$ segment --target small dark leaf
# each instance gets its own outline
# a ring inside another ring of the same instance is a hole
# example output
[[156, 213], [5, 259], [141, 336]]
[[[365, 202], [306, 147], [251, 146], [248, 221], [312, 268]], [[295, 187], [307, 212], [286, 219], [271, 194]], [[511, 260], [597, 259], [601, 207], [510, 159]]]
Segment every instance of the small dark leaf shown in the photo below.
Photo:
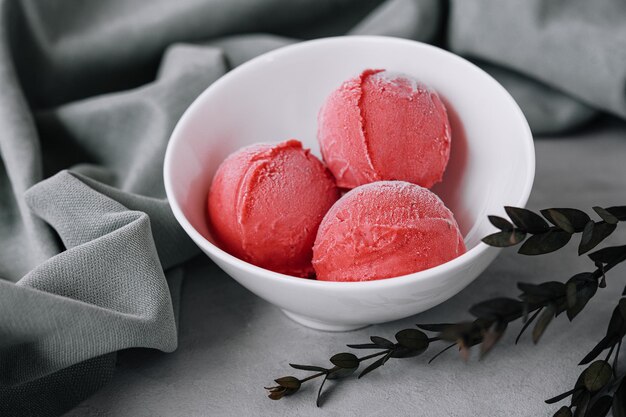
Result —
[[562, 282], [552, 281], [548, 281], [537, 285], [521, 282], [516, 285], [523, 292], [519, 297], [527, 303], [542, 305], [551, 301], [555, 301], [565, 296], [565, 286]]
[[377, 336], [373, 336], [369, 338], [372, 342], [381, 348], [390, 349], [388, 348], [392, 348], [396, 345], [395, 344], [389, 340], [385, 338]]
[[[577, 299], [577, 284], [574, 282], [567, 282], [566, 285], [566, 297], [568, 308], [572, 308], [576, 305]], [[569, 316], [569, 311], [568, 309], [568, 318]]]
[[542, 210], [541, 214], [549, 220], [554, 225], [570, 233], [582, 232], [586, 224], [590, 221], [590, 217], [584, 212], [580, 210], [568, 208], [552, 208], [550, 209]]
[[541, 210], [541, 213], [553, 224], [558, 228], [570, 234], [576, 233], [574, 226], [567, 217], [560, 212], [555, 209], [547, 209], [545, 210]]
[[435, 359], [448, 350], [457, 345], [455, 344], [457, 343], [453, 343], [447, 346], [432, 357], [428, 362], [428, 364], [431, 364]]
[[453, 323], [439, 323], [437, 324], [417, 324], [416, 326], [421, 329], [426, 331], [435, 332], [439, 332], [443, 331], [446, 327], [450, 326]]
[[300, 388], [301, 384], [300, 380], [292, 376], [285, 376], [287, 377], [282, 377], [275, 380], [275, 381], [279, 386], [293, 390], [297, 390]]
[[590, 243], [593, 236], [595, 222], [590, 220], [585, 226], [582, 234], [581, 239], [578, 250], [579, 256], [589, 249], [587, 248]]
[[591, 394], [587, 391], [586, 390], [581, 393], [580, 398], [574, 414], [574, 417], [583, 417], [585, 416], [588, 409], [591, 398]]
[[605, 417], [610, 410], [612, 405], [613, 399], [610, 395], [604, 395], [596, 400], [591, 406], [588, 410], [586, 415], [590, 417]]
[[497, 320], [502, 319], [507, 321], [511, 321], [523, 315], [523, 303], [514, 299], [501, 297], [503, 298], [496, 298], [484, 301], [475, 305], [470, 308], [470, 313], [476, 317], [488, 320]]
[[525, 320], [524, 324], [521, 329], [516, 338], [515, 343], [516, 344], [518, 343], [521, 337], [525, 331], [539, 315], [543, 307], [535, 311], [534, 313], [529, 319]]
[[600, 360], [592, 363], [584, 372], [584, 377], [583, 381], [586, 388], [593, 393], [598, 392], [610, 382], [612, 375], [612, 367], [606, 361]]
[[581, 273], [571, 277], [566, 286], [567, 302], [567, 315], [570, 321], [571, 320], [582, 311], [588, 302], [596, 293], [598, 286], [598, 282], [593, 277], [593, 273]]
[[372, 371], [383, 365], [386, 361], [385, 356], [384, 356], [372, 363], [362, 371], [358, 377], [359, 379], [363, 377]]
[[622, 376], [622, 380], [614, 394], [612, 407], [613, 417], [626, 417], [626, 378]]
[[617, 224], [619, 220], [619, 219], [612, 214], [612, 213], [605, 209], [601, 207], [596, 206], [592, 208], [606, 223], [611, 224]]
[[562, 406], [553, 416], [554, 417], [573, 417], [573, 415], [570, 408], [566, 406]]
[[494, 234], [489, 235], [482, 239], [481, 241], [490, 246], [497, 247], [508, 247], [516, 245], [522, 242], [526, 236], [526, 233], [519, 230], [514, 230], [512, 231], [504, 231], [498, 232]]
[[571, 402], [571, 406], [578, 406], [583, 399], [584, 395], [587, 391], [584, 385], [584, 369], [578, 377], [574, 387], [574, 391], [572, 395]]
[[365, 344], [349, 344], [345, 346], [355, 349], [380, 349], [380, 346], [377, 345], [372, 343], [369, 343]]
[[323, 372], [327, 371], [327, 369], [322, 367], [311, 365], [310, 365], [289, 364], [292, 368], [300, 370], [310, 371], [319, 372]]
[[348, 369], [357, 368], [359, 365], [359, 360], [354, 354], [350, 353], [339, 353], [334, 355], [330, 358], [330, 362], [334, 365], [340, 368]]
[[606, 209], [608, 212], [617, 218], [621, 221], [625, 221], [626, 219], [626, 206], [613, 206], [615, 207], [610, 207]]
[[328, 378], [328, 374], [327, 374], [322, 381], [318, 390], [316, 402], [316, 406], [319, 408], [321, 405], [321, 399], [323, 387], [324, 386], [326, 381]]
[[518, 251], [518, 253], [525, 255], [540, 255], [553, 252], [561, 248], [567, 244], [571, 238], [571, 234], [556, 228], [552, 229], [545, 233], [535, 235], [531, 237], [522, 245]]
[[616, 224], [609, 224], [605, 222], [599, 222], [595, 223], [593, 227], [588, 226], [590, 231], [587, 232], [583, 231], [583, 236], [578, 250], [578, 254], [581, 255], [589, 251], [594, 248], [610, 235], [616, 230]]
[[500, 339], [506, 330], [507, 326], [507, 323], [502, 321], [498, 321], [485, 332], [483, 336], [483, 341], [481, 345], [481, 359], [485, 357], [493, 348]]
[[461, 322], [459, 323], [451, 324], [442, 329], [438, 337], [443, 340], [451, 342], [456, 342], [457, 340], [465, 338], [474, 330], [475, 326], [473, 322]]
[[538, 318], [537, 322], [533, 330], [532, 335], [533, 341], [536, 345], [545, 331], [550, 322], [554, 318], [556, 313], [555, 305], [551, 304], [546, 306]]
[[408, 348], [401, 346], [396, 346], [395, 348], [391, 350], [391, 354], [390, 357], [395, 358], [406, 358], [413, 357], [417, 356], [421, 354], [426, 350], [424, 349], [420, 350]]
[[626, 245], [621, 246], [613, 246], [604, 248], [594, 252], [588, 255], [591, 260], [597, 263], [602, 263], [612, 265], [617, 264], [625, 260], [626, 260]]
[[503, 231], [511, 231], [514, 229], [514, 225], [507, 220], [501, 217], [493, 215], [489, 215], [488, 218], [492, 225], [499, 229]]
[[568, 397], [574, 393], [577, 389], [575, 389], [577, 388], [573, 389], [558, 395], [549, 399], [545, 400], [545, 403], [550, 404], [556, 403]]
[[622, 318], [626, 323], [626, 298], [621, 298], [618, 304], [618, 307]]
[[337, 379], [343, 378], [352, 375], [359, 368], [357, 367], [353, 368], [342, 368], [336, 369], [332, 371], [327, 374], [327, 378], [332, 380]]
[[589, 363], [598, 357], [600, 353], [606, 349], [611, 346], [611, 337], [605, 337], [580, 361], [579, 365], [585, 365]]
[[543, 218], [537, 214], [527, 209], [505, 206], [505, 209], [508, 215], [516, 226], [525, 231], [532, 234], [543, 233], [549, 229], [549, 226]]
[[406, 348], [418, 350], [422, 351], [427, 349], [429, 344], [428, 336], [424, 333], [416, 329], [405, 329], [396, 333], [395, 337], [399, 345]]

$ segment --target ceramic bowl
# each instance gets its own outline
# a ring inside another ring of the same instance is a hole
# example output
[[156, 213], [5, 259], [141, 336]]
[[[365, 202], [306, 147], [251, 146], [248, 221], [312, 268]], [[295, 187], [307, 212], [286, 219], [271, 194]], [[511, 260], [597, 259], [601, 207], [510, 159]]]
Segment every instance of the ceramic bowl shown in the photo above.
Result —
[[[236, 68], [208, 87], [185, 112], [174, 130], [165, 155], [164, 178], [168, 198], [177, 220], [197, 245], [230, 276], [255, 294], [282, 309], [288, 317], [306, 326], [321, 330], [342, 331], [407, 317], [436, 306], [459, 292], [476, 278], [497, 256], [498, 250], [481, 243], [480, 238], [494, 231], [487, 218], [488, 214], [504, 215], [504, 205], [525, 206], [534, 180], [535, 159], [532, 135], [521, 110], [505, 89], [489, 75], [467, 60], [439, 48], [413, 41], [384, 37], [339, 37], [316, 40], [285, 47], [262, 55]], [[320, 155], [316, 136], [318, 111], [327, 96], [345, 80], [368, 68], [381, 68], [410, 75], [436, 89], [447, 105], [452, 127], [451, 159], [442, 182], [433, 189], [454, 213], [465, 238], [467, 252], [454, 260], [427, 270], [395, 278], [365, 282], [326, 282], [292, 277], [257, 267], [233, 256], [216, 246], [207, 223], [206, 206], [208, 190], [215, 171], [227, 155], [244, 146], [258, 142], [277, 142], [296, 137], [316, 155]]]

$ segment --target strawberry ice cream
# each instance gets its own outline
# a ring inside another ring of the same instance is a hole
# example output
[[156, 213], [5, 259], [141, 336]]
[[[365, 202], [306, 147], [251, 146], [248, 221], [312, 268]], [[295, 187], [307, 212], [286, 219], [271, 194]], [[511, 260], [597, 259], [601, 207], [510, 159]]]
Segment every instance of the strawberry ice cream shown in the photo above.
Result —
[[313, 263], [318, 280], [333, 281], [364, 281], [395, 277], [424, 270], [444, 263], [464, 253], [466, 249], [460, 232], [453, 215], [436, 195], [425, 188], [403, 181], [383, 181], [360, 186], [347, 193], [328, 212], [320, 225], [313, 251]]
[[318, 136], [323, 158], [336, 179], [338, 187], [351, 188], [371, 182], [385, 180], [403, 180], [429, 188], [441, 180], [449, 158], [451, 139], [451, 131], [446, 109], [436, 92], [408, 76], [391, 73], [384, 70], [365, 70], [360, 75], [345, 82], [329, 96], [318, 115]]
[[259, 144], [246, 147], [232, 154], [221, 164], [216, 173], [209, 192], [208, 209], [212, 230], [222, 248], [237, 257], [258, 266], [278, 272], [301, 277], [313, 276], [312, 260], [312, 248], [318, 227], [324, 215], [339, 197], [339, 192], [331, 175], [321, 161], [304, 149], [299, 141], [290, 140], [277, 144]]

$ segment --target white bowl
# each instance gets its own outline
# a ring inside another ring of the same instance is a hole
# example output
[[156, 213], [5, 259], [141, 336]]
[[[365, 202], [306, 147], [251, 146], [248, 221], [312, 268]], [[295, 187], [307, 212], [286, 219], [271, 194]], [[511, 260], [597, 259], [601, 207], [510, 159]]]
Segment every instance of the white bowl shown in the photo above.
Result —
[[[174, 130], [165, 156], [164, 173], [166, 191], [174, 214], [184, 229], [200, 248], [229, 275], [249, 290], [283, 310], [288, 317], [303, 325], [322, 330], [343, 331], [414, 315], [439, 304], [456, 294], [474, 280], [496, 257], [498, 250], [481, 243], [480, 239], [494, 230], [487, 220], [487, 214], [504, 214], [503, 205], [525, 206], [533, 183], [535, 164], [532, 135], [521, 110], [504, 88], [485, 72], [463, 58], [433, 46], [412, 41], [385, 37], [340, 37], [316, 40], [285, 47], [262, 55], [236, 68], [208, 87], [186, 111]], [[206, 201], [213, 174], [227, 155], [243, 146], [257, 142], [276, 142], [295, 137], [319, 156], [316, 136], [318, 112], [327, 95], [345, 80], [367, 68], [382, 68], [411, 75], [436, 89], [447, 104], [452, 126], [452, 155], [443, 181], [433, 189], [456, 215], [468, 249], [464, 255], [434, 268], [400, 277], [368, 282], [327, 282], [298, 278], [277, 273], [255, 266], [232, 256], [215, 245], [207, 224]]]

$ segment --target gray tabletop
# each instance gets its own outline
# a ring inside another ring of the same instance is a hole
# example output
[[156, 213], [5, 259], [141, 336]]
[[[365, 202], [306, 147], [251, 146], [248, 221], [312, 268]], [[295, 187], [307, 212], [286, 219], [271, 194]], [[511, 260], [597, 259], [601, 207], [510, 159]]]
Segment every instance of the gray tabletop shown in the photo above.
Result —
[[[582, 369], [576, 365], [603, 335], [607, 321], [623, 286], [624, 267], [611, 271], [606, 289], [600, 291], [589, 307], [571, 323], [564, 317], [557, 318], [537, 347], [526, 337], [516, 346], [512, 343], [520, 323], [513, 324], [504, 339], [486, 359], [480, 362], [474, 357], [465, 364], [454, 351], [449, 351], [432, 364], [426, 364], [428, 355], [404, 360], [394, 360], [362, 380], [351, 379], [339, 384], [328, 383], [329, 392], [321, 409], [314, 407], [317, 382], [306, 384], [297, 395], [278, 401], [267, 400], [263, 387], [277, 377], [292, 374], [288, 362], [325, 364], [331, 354], [346, 350], [345, 343], [365, 343], [370, 335], [392, 337], [397, 330], [422, 322], [440, 322], [470, 318], [466, 310], [474, 303], [493, 296], [516, 296], [515, 282], [565, 281], [573, 274], [592, 269], [589, 260], [576, 257], [573, 242], [559, 253], [534, 258], [523, 257], [507, 250], [471, 285], [452, 299], [420, 315], [347, 333], [325, 333], [303, 327], [291, 321], [276, 308], [247, 291], [204, 257], [195, 259], [187, 266], [181, 306], [179, 349], [171, 354], [142, 350], [121, 353], [114, 380], [65, 416], [105, 416], [372, 416], [407, 415], [432, 416], [532, 416], [551, 415], [559, 406], [543, 404], [544, 399], [570, 389]], [[626, 123], [605, 118], [579, 133], [553, 138], [536, 138], [537, 175], [529, 206], [536, 209], [550, 207], [577, 207], [588, 211], [596, 204], [607, 206], [626, 203]], [[608, 242], [624, 241], [624, 233], [615, 233]]]

